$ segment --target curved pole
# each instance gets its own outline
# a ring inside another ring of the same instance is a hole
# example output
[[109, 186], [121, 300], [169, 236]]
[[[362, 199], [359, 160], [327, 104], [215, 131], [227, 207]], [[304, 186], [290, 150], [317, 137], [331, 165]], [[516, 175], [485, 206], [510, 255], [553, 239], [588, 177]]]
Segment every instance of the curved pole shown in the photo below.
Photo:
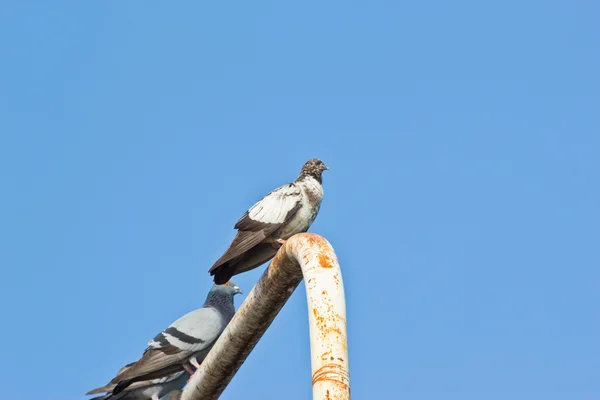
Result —
[[337, 258], [330, 244], [321, 236], [310, 233], [301, 233], [290, 238], [280, 249], [265, 272], [245, 300], [181, 395], [181, 400], [212, 400], [218, 398], [298, 285], [304, 276], [308, 303], [310, 334], [313, 400], [350, 400], [345, 300], [342, 277]]

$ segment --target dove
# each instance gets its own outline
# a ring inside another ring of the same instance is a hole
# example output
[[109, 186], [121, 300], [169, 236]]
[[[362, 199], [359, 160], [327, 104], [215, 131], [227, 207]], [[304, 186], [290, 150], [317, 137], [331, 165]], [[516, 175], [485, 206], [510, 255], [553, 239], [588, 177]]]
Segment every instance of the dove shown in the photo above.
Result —
[[272, 191], [248, 210], [237, 222], [234, 227], [238, 232], [227, 250], [214, 264], [208, 272], [214, 276], [214, 283], [221, 284], [228, 281], [232, 276], [254, 269], [274, 257], [280, 246], [284, 244], [286, 240], [297, 233], [306, 232], [317, 217], [324, 194], [322, 186], [322, 172], [329, 169], [320, 159], [311, 159], [304, 164], [298, 177], [294, 182], [282, 186]]
[[[158, 400], [162, 397], [168, 394], [181, 389], [186, 383], [190, 376], [188, 372], [184, 370], [161, 378], [144, 381], [135, 382], [120, 393], [116, 395], [112, 394], [114, 388], [118, 382], [111, 382], [104, 386], [93, 390], [87, 393], [88, 395], [106, 392], [106, 394], [101, 396], [93, 398], [89, 400], [148, 400], [146, 399]], [[117, 375], [122, 373], [131, 367], [135, 363], [130, 363], [121, 369]]]
[[101, 389], [112, 389], [112, 399], [121, 399], [126, 397], [118, 397], [124, 390], [137, 384], [171, 376], [182, 371], [193, 376], [193, 368], [197, 369], [208, 353], [235, 313], [233, 297], [243, 291], [231, 280], [223, 285], [213, 285], [207, 296], [203, 307], [190, 312], [174, 322], [150, 341], [141, 358], [137, 361], [122, 368], [106, 387], [95, 389], [87, 394], [95, 394]]

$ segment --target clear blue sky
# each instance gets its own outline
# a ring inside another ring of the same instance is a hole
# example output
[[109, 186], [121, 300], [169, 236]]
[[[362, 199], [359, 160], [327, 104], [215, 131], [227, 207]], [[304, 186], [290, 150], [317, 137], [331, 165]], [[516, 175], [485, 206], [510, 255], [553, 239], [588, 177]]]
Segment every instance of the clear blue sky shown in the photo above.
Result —
[[[304, 160], [319, 156], [331, 169], [324, 177], [325, 199], [312, 231], [324, 236], [334, 245], [342, 266], [347, 295], [353, 399], [509, 399], [514, 400], [597, 399], [600, 394], [600, 290], [600, 68], [598, 3], [590, 1], [484, 1], [240, 2], [52, 2], [12, 0], [0, 3], [0, 241], [1, 389], [5, 399], [83, 399], [85, 391], [107, 382], [123, 364], [139, 357], [149, 339], [175, 319], [202, 304], [211, 282], [207, 270], [234, 237], [233, 223], [266, 192], [295, 178]], [[311, 391], [305, 294], [301, 285], [221, 398], [226, 399], [308, 399]], [[238, 282], [247, 293], [265, 268], [240, 276]]]

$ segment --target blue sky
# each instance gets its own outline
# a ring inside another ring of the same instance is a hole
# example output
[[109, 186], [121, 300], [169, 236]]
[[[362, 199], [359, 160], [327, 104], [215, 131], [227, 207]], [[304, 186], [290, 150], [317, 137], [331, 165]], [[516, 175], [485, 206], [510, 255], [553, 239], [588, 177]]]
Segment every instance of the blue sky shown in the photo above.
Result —
[[[489, 1], [269, 2], [43, 2], [7, 1], [0, 3], [0, 266], [1, 361], [0, 386], [6, 399], [82, 399], [85, 392], [108, 381], [122, 365], [139, 357], [149, 339], [179, 316], [201, 305], [211, 284], [207, 270], [234, 237], [233, 225], [246, 209], [272, 189], [295, 178], [304, 160], [319, 156], [332, 169], [324, 175], [325, 200], [312, 230], [330, 240], [340, 258], [347, 295], [352, 393], [354, 399], [597, 399], [600, 394], [599, 248], [600, 232], [600, 100], [599, 5], [591, 1]], [[300, 286], [221, 398], [310, 399], [310, 367], [304, 286]], [[264, 269], [259, 268], [236, 279], [247, 294]]]

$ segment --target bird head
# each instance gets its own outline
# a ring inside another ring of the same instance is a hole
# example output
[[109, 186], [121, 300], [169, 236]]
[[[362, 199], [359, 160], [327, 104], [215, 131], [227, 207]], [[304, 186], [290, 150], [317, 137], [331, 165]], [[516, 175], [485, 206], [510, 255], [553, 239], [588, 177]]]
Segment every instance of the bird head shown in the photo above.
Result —
[[237, 294], [241, 294], [243, 293], [239, 286], [231, 279], [229, 281], [222, 285], [216, 285], [214, 286], [220, 287], [225, 291], [232, 294], [233, 295]]
[[318, 180], [321, 181], [322, 172], [330, 169], [319, 159], [315, 158], [308, 161], [303, 165], [300, 176], [307, 175], [312, 176]]

